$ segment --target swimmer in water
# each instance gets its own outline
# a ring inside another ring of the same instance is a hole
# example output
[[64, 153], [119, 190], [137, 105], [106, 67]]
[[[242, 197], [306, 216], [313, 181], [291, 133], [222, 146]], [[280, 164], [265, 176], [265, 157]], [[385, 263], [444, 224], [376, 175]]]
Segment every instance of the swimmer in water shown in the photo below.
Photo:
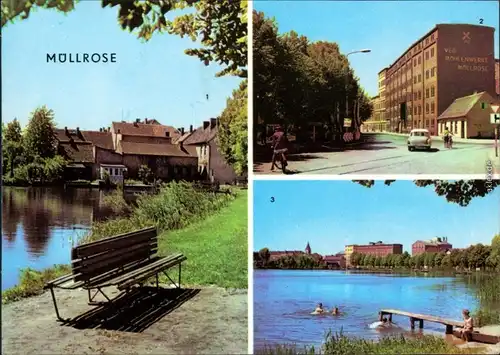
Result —
[[340, 315], [340, 313], [338, 307], [334, 307], [332, 311], [332, 315]]
[[316, 308], [314, 312], [312, 313], [317, 314], [322, 314], [324, 311], [322, 303], [319, 303]]

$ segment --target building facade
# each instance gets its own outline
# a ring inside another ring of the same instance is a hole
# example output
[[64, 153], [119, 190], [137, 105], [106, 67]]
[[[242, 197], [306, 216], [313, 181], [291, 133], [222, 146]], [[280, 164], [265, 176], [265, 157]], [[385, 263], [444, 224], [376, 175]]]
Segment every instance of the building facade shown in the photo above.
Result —
[[371, 99], [372, 109], [373, 107], [372, 115], [369, 119], [362, 123], [361, 128], [362, 132], [379, 132], [388, 131], [387, 122], [385, 116], [385, 111], [386, 103], [385, 105], [386, 95], [386, 85], [385, 87], [387, 67], [385, 68], [378, 73], [378, 94]]
[[455, 99], [469, 95], [475, 91], [480, 92], [484, 91], [494, 95], [495, 89], [494, 28], [483, 26], [467, 24], [439, 24], [413, 44], [391, 65], [387, 68], [385, 84], [386, 88], [385, 113], [389, 123], [389, 129], [394, 132], [406, 132], [415, 128], [426, 128], [434, 135], [438, 134], [437, 119], [452, 103]]
[[455, 137], [462, 138], [494, 138], [496, 126], [490, 122], [490, 114], [493, 112], [491, 108], [491, 103], [500, 103], [500, 101], [492, 97], [488, 92], [481, 92], [456, 99], [438, 118], [438, 134], [443, 136], [446, 126]]
[[342, 269], [346, 267], [346, 259], [344, 254], [338, 254], [334, 255], [327, 255], [322, 258], [324, 262], [328, 268], [342, 268]]
[[380, 241], [377, 242], [371, 242], [366, 245], [349, 245], [345, 246], [345, 253], [346, 263], [348, 266], [351, 265], [350, 260], [353, 253], [357, 253], [361, 254], [377, 256], [381, 257], [386, 256], [392, 254], [403, 254], [403, 244], [386, 244]]
[[500, 96], [500, 59], [496, 59], [495, 62], [495, 75], [496, 91], [497, 97]]
[[181, 140], [184, 147], [189, 147], [194, 148], [198, 159], [198, 165], [197, 170], [202, 179], [212, 182], [216, 181], [222, 184], [232, 183], [236, 180], [237, 176], [234, 170], [225, 160], [218, 147], [216, 139], [219, 128], [219, 123], [218, 119], [213, 118], [209, 121], [204, 121], [202, 126], [198, 128]]
[[443, 238], [436, 237], [428, 241], [424, 241], [420, 240], [417, 241], [412, 244], [412, 255], [417, 255], [425, 253], [431, 253], [448, 252], [453, 249], [452, 244], [448, 243], [447, 237]]

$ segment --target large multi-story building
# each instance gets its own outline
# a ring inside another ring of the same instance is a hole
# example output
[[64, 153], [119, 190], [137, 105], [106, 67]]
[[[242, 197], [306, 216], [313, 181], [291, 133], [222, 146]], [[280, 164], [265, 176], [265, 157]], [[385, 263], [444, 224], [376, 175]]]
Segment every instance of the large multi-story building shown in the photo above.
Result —
[[345, 245], [345, 257], [347, 265], [350, 265], [350, 259], [353, 253], [365, 254], [366, 255], [381, 256], [379, 257], [386, 256], [392, 254], [403, 254], [403, 244], [386, 244], [381, 241], [376, 242], [371, 242], [367, 245]]
[[428, 241], [424, 241], [420, 240], [417, 241], [412, 244], [412, 255], [418, 255], [424, 253], [430, 253], [447, 252], [453, 249], [452, 244], [448, 243], [447, 237], [443, 238], [436, 237]]
[[500, 95], [500, 59], [496, 59], [495, 62], [495, 76], [496, 88], [496, 92], [497, 96]]
[[485, 26], [466, 24], [438, 24], [413, 44], [386, 69], [385, 94], [385, 116], [389, 122], [389, 130], [397, 132], [406, 132], [414, 128], [426, 128], [433, 134], [438, 134], [437, 117], [449, 107], [455, 99], [469, 95], [475, 92], [487, 92], [495, 96], [495, 89], [494, 28]]
[[387, 130], [387, 122], [385, 118], [385, 114], [386, 86], [385, 88], [386, 72], [387, 68], [385, 68], [379, 72], [378, 77], [378, 94], [371, 99], [371, 103], [373, 109], [371, 117], [363, 123], [361, 128], [363, 132], [379, 132]]

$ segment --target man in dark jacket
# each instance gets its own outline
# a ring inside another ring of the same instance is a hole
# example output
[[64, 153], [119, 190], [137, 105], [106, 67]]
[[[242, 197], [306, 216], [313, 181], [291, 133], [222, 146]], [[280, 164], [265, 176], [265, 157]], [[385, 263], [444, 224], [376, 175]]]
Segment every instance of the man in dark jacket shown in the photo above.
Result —
[[271, 171], [274, 170], [275, 164], [277, 159], [281, 153], [283, 168], [287, 166], [287, 162], [285, 154], [288, 149], [287, 147], [288, 143], [286, 135], [280, 125], [275, 128], [275, 132], [272, 137], [272, 143], [273, 153]]

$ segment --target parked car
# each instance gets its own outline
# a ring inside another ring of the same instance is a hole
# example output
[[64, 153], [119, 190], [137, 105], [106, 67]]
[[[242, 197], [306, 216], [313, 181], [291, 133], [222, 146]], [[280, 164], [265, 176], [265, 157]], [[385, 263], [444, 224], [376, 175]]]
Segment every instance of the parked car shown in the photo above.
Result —
[[410, 133], [407, 143], [408, 149], [409, 151], [413, 151], [416, 149], [424, 149], [429, 150], [431, 149], [432, 141], [430, 133], [427, 129], [413, 129]]

